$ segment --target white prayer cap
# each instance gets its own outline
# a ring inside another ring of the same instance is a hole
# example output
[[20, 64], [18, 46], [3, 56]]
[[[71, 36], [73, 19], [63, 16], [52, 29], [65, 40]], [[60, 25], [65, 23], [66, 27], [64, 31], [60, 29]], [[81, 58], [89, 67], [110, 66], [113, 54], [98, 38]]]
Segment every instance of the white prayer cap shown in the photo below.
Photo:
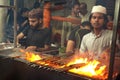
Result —
[[93, 6], [91, 13], [96, 13], [97, 12], [105, 14], [107, 14], [106, 8], [100, 5], [96, 5], [98, 6]]

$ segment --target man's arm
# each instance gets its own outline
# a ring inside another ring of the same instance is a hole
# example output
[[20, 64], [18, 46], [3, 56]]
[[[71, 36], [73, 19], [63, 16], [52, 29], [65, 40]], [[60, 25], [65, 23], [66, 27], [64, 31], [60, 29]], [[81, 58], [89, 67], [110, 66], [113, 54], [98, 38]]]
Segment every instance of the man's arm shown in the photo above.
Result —
[[24, 36], [24, 34], [22, 32], [18, 34], [17, 37], [17, 44], [19, 44], [19, 40], [23, 38]]
[[75, 46], [75, 42], [72, 40], [68, 40], [67, 43], [66, 52], [70, 52], [74, 50]]
[[28, 51], [40, 51], [38, 52], [46, 51], [50, 49], [50, 46], [46, 44], [45, 44], [43, 48], [40, 48], [36, 46], [29, 46], [25, 49]]
[[79, 51], [81, 57], [86, 57], [84, 58], [88, 57], [89, 59], [89, 54], [87, 48], [87, 46], [85, 42], [85, 37], [83, 37], [81, 43]]
[[36, 48], [36, 51], [40, 51], [40, 52], [49, 50], [50, 49], [50, 45], [45, 44], [43, 48]]

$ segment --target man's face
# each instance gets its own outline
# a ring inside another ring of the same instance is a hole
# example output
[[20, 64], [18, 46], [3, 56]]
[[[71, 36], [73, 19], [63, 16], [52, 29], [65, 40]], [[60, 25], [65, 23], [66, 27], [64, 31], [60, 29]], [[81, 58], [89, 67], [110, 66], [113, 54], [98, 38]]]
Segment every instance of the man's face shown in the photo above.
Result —
[[92, 26], [94, 27], [92, 28], [102, 28], [104, 24], [105, 23], [103, 14], [101, 13], [93, 13], [93, 14], [90, 21]]
[[113, 28], [113, 22], [111, 21], [110, 20], [107, 24], [107, 29], [112, 30]]
[[78, 15], [80, 10], [80, 6], [79, 5], [75, 5], [73, 9], [72, 7], [72, 11], [77, 15]]
[[39, 27], [40, 23], [40, 19], [36, 18], [29, 18], [29, 23], [30, 27], [34, 29]]
[[80, 13], [83, 14], [85, 14], [83, 13], [87, 10], [85, 6], [85, 5], [81, 4], [80, 7]]
[[29, 11], [25, 11], [27, 12], [23, 12], [23, 17], [28, 17], [28, 15]]

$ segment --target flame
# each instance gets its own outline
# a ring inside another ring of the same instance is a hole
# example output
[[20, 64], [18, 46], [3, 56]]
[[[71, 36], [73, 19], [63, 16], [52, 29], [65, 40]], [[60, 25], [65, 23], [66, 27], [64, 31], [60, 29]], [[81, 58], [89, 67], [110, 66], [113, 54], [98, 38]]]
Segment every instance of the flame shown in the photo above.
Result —
[[[81, 58], [77, 60], [76, 58], [75, 63], [72, 62], [73, 63], [71, 64], [76, 64], [77, 63], [78, 65], [78, 62], [83, 63], [85, 63], [85, 65], [81, 67], [77, 68], [79, 67], [75, 68], [73, 68], [68, 71], [74, 73], [76, 74], [83, 75], [90, 77], [98, 78], [102, 79], [106, 79], [107, 77], [108, 76], [104, 74], [106, 74], [106, 70], [107, 66], [105, 65], [101, 65], [100, 67], [100, 62], [96, 60], [91, 61], [87, 61], [86, 57], [85, 59]], [[69, 66], [71, 63], [71, 61], [69, 64], [68, 62]]]
[[68, 66], [75, 64], [83, 63], [87, 63], [87, 58], [78, 58], [80, 59], [75, 59], [69, 62], [67, 65]]
[[30, 61], [31, 62], [38, 61], [36, 60], [41, 60], [42, 58], [40, 56], [30, 52], [26, 52], [25, 54], [26, 56], [26, 60]]
[[[68, 67], [70, 67], [70, 69], [68, 69], [68, 72], [74, 73], [80, 75], [82, 75], [97, 79], [103, 80], [107, 79], [108, 74], [107, 70], [107, 66], [102, 64], [100, 64], [102, 63], [96, 60], [92, 60], [90, 61], [86, 58], [75, 58], [71, 60], [71, 61], [66, 64], [62, 65], [59, 65], [53, 62], [57, 60], [54, 60], [53, 58], [45, 60], [40, 60], [43, 58], [39, 55], [37, 55], [31, 52], [25, 52], [25, 57], [26, 57], [25, 59], [31, 62], [35, 62], [42, 65], [46, 65], [57, 69], [64, 68], [67, 66]], [[75, 64], [79, 64], [82, 66], [73, 67]], [[71, 69], [71, 65], [73, 65], [72, 67]], [[82, 64], [84, 65], [81, 65]]]

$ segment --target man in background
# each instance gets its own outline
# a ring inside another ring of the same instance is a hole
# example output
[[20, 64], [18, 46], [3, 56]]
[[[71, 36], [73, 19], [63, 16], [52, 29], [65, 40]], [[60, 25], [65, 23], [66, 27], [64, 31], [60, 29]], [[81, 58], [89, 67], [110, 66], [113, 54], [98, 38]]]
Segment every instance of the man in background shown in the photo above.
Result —
[[[63, 22], [62, 32], [61, 37], [61, 46], [64, 47], [66, 46], [66, 42], [68, 39], [68, 37], [72, 29], [77, 26], [81, 24], [74, 24], [70, 22]], [[67, 18], [80, 19], [81, 21], [81, 19], [78, 15], [80, 8], [80, 4], [78, 3], [74, 3], [76, 4], [73, 4], [71, 11], [71, 13], [68, 17], [67, 15]]]
[[90, 14], [87, 9], [87, 4], [83, 2], [81, 2], [80, 5], [80, 10], [79, 15], [81, 18], [81, 22], [88, 21], [89, 21], [89, 18]]
[[84, 35], [90, 32], [91, 32], [91, 25], [89, 21], [84, 21], [82, 24], [81, 22], [81, 26], [79, 26], [71, 31], [70, 35], [67, 42], [66, 53], [71, 52], [75, 53], [74, 52], [74, 51], [80, 48], [81, 42], [82, 39]]

